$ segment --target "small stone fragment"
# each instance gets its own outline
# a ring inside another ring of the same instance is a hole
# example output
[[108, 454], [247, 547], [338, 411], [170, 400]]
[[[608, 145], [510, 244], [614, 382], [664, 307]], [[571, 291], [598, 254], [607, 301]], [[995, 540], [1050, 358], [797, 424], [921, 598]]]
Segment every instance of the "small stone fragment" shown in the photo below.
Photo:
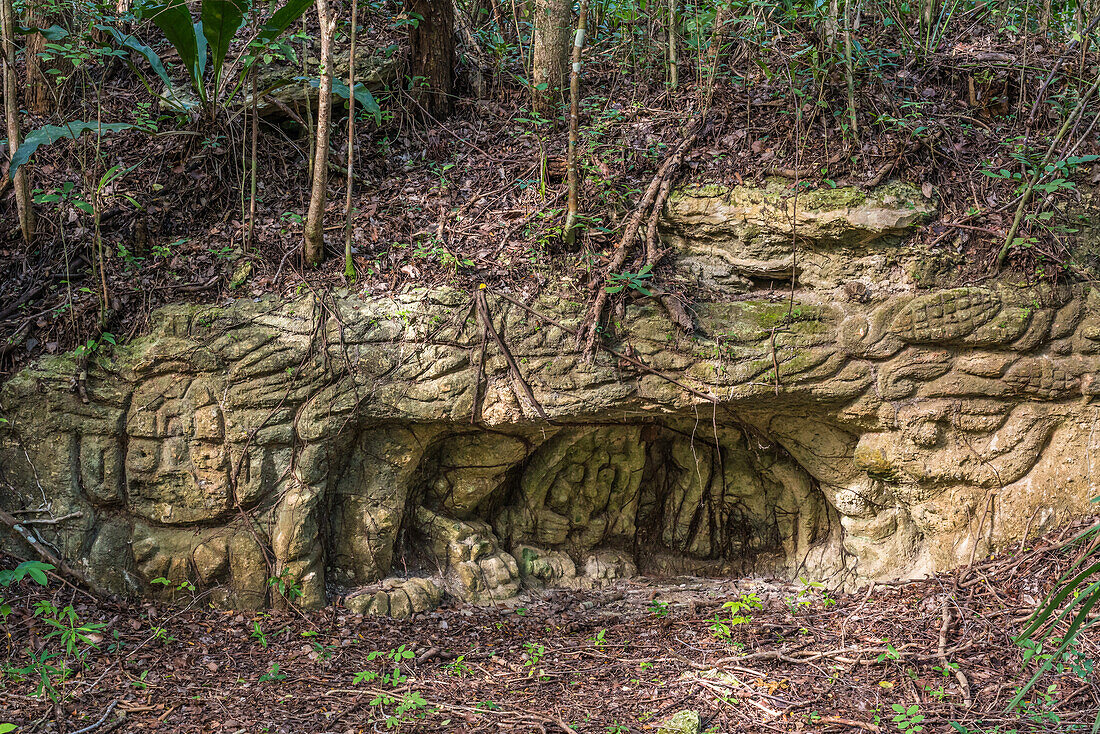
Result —
[[681, 710], [673, 715], [658, 727], [657, 734], [698, 734], [700, 730], [701, 720], [699, 713], [693, 710]]

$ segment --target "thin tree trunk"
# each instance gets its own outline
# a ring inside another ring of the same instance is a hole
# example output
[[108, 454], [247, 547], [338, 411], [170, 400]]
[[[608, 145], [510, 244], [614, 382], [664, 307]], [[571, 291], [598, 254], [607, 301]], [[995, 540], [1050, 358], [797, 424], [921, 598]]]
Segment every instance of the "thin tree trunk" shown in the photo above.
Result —
[[316, 8], [319, 20], [321, 39], [321, 67], [311, 195], [304, 231], [304, 259], [307, 266], [317, 266], [324, 258], [324, 214], [326, 203], [328, 177], [327, 172], [331, 113], [332, 81], [333, 76], [331, 47], [335, 31], [335, 18], [330, 15], [327, 0], [316, 0]]
[[437, 119], [443, 119], [451, 113], [454, 87], [454, 64], [455, 52], [454, 31], [455, 25], [453, 0], [411, 0], [410, 10], [423, 18], [410, 31], [410, 43], [411, 47], [410, 70], [414, 85], [414, 95], [427, 113]]
[[353, 282], [355, 278], [355, 269], [352, 254], [352, 236], [353, 232], [352, 215], [355, 126], [355, 65], [357, 37], [358, 0], [352, 0], [348, 82], [349, 95], [348, 104], [348, 135], [346, 165], [347, 169], [346, 184], [345, 223], [345, 276], [349, 283]]
[[709, 67], [706, 71], [706, 85], [703, 109], [709, 110], [715, 85], [719, 58], [723, 41], [722, 36], [722, 28], [725, 22], [724, 11], [724, 6], [719, 5], [715, 14], [712, 39], [708, 53], [708, 61]]
[[[38, 56], [45, 51], [46, 38], [38, 33], [33, 33], [27, 36], [25, 45], [26, 93], [25, 103], [30, 111], [37, 114], [45, 114], [51, 111], [51, 102], [54, 96], [50, 89], [52, 82], [42, 69], [42, 59]], [[49, 24], [42, 8], [43, 0], [33, 0], [26, 5], [25, 17], [27, 27], [44, 27]]]
[[[254, 237], [257, 205], [257, 163], [258, 141], [258, 112], [256, 60], [253, 60], [249, 72], [251, 84], [251, 103], [250, 107], [251, 137], [250, 166], [250, 192], [248, 225], [244, 248], [246, 252], [252, 249]], [[256, 20], [256, 13], [253, 9], [253, 32], [255, 32]]]
[[[2, 67], [4, 108], [10, 156], [14, 156], [21, 141], [18, 100], [16, 95], [17, 85], [14, 64], [16, 49], [14, 38], [15, 17], [11, 0], [0, 0], [0, 63]], [[13, 180], [19, 223], [25, 243], [29, 245], [33, 242], [35, 228], [35, 218], [26, 166], [21, 166], [16, 173]]]
[[582, 64], [582, 56], [587, 28], [587, 10], [588, 0], [579, 0], [577, 27], [572, 52], [572, 62], [570, 78], [570, 105], [568, 147], [568, 192], [567, 215], [564, 231], [566, 245], [571, 246], [575, 239], [576, 219], [579, 207], [579, 165], [577, 151], [579, 124], [580, 75]]
[[679, 23], [678, 0], [669, 0], [668, 37], [669, 87], [673, 90], [677, 89], [679, 81]]
[[534, 0], [534, 25], [532, 59], [533, 110], [540, 115], [552, 115], [560, 107], [564, 83], [570, 26], [571, 0]]
[[853, 22], [851, 11], [852, 0], [845, 0], [844, 44], [845, 58], [845, 71], [847, 90], [851, 139], [856, 140], [858, 136], [857, 112], [855, 102], [853, 61], [852, 56], [852, 41], [851, 37]]
[[[313, 127], [314, 119], [310, 97], [311, 93], [310, 77], [308, 66], [308, 53], [310, 45], [308, 39], [303, 40], [301, 55], [303, 88], [304, 90], [305, 114], [304, 118], [307, 123], [307, 134], [309, 154], [307, 185], [312, 185], [312, 181], [314, 166], [315, 146], [316, 138]], [[301, 19], [302, 23], [302, 34], [305, 39], [307, 35], [308, 27], [307, 19], [304, 14]]]

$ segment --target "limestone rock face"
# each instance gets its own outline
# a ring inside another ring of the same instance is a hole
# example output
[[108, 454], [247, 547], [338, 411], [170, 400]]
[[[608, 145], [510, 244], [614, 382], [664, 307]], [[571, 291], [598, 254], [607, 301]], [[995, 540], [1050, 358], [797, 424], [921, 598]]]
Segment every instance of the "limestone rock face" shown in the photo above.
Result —
[[[176, 306], [159, 310], [150, 333], [94, 361], [86, 376], [86, 402], [72, 388], [78, 362], [72, 354], [47, 358], [10, 379], [0, 391], [0, 466], [5, 510], [45, 509], [65, 521], [36, 527], [41, 539], [115, 592], [180, 598], [207, 589], [225, 606], [322, 605], [336, 598], [356, 612], [409, 617], [449, 597], [479, 604], [506, 600], [527, 586], [595, 587], [632, 574], [780, 574], [846, 584], [919, 575], [946, 569], [1089, 509], [1100, 432], [1094, 406], [1100, 357], [1100, 292], [1087, 285], [1024, 287], [1010, 283], [919, 289], [910, 281], [889, 279], [876, 263], [899, 262], [898, 237], [931, 211], [914, 192], [891, 187], [860, 197], [850, 193], [766, 217], [768, 192], [682, 192], [669, 203], [663, 237], [681, 248], [681, 272], [695, 278], [701, 241], [777, 263], [792, 234], [806, 239], [796, 262], [794, 295], [755, 289], [760, 268], [737, 265], [692, 307], [697, 332], [682, 337], [652, 299], [629, 298], [611, 342], [651, 367], [644, 371], [604, 353], [591, 365], [578, 358], [569, 333], [586, 307], [546, 292], [521, 308], [489, 291], [492, 316], [549, 423], [541, 420], [501, 354], [490, 348], [481, 366], [480, 330], [468, 317], [471, 293], [420, 289], [385, 297], [335, 294], [291, 300], [245, 298], [223, 307]], [[856, 271], [867, 290], [848, 288]]]
[[669, 198], [664, 217], [664, 240], [678, 252], [681, 267], [707, 285], [748, 292], [759, 282], [787, 281], [796, 276], [803, 286], [829, 289], [859, 278], [883, 281], [906, 255], [899, 245], [905, 236], [936, 212], [934, 207], [917, 188], [894, 182], [865, 193], [853, 188], [825, 189], [794, 194], [792, 181], [774, 178], [764, 187], [689, 186]]

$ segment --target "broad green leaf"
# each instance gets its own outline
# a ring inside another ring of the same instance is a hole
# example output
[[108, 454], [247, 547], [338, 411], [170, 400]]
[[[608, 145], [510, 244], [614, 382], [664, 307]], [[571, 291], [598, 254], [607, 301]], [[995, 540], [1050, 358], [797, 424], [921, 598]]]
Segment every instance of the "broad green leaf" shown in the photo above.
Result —
[[56, 568], [51, 564], [38, 561], [27, 561], [18, 565], [15, 570], [14, 576], [16, 580], [22, 579], [24, 576], [28, 576], [37, 583], [43, 586], [47, 585], [48, 581], [45, 572]]
[[[355, 100], [358, 107], [373, 116], [377, 124], [381, 124], [381, 109], [373, 95], [363, 83], [355, 83]], [[332, 94], [346, 101], [349, 99], [349, 89], [347, 83], [335, 77], [332, 81]], [[320, 88], [320, 79], [310, 79], [310, 84], [315, 88]]]
[[197, 43], [198, 74], [201, 81], [205, 76], [207, 66], [208, 44], [207, 38], [204, 32], [201, 20], [194, 24], [194, 30]]
[[202, 85], [202, 76], [199, 58], [199, 43], [189, 9], [183, 0], [157, 0], [157, 2], [144, 4], [142, 16], [150, 18], [165, 35], [177, 52], [188, 71], [195, 88], [204, 99], [204, 91]]
[[294, 21], [298, 19], [314, 4], [314, 0], [287, 0], [284, 6], [274, 13], [271, 18], [258, 35], [260, 40], [266, 42], [273, 40], [284, 33]]
[[16, 151], [11, 160], [9, 175], [13, 178], [19, 167], [28, 162], [33, 155], [41, 145], [50, 144], [62, 139], [70, 139], [75, 140], [88, 131], [99, 131], [103, 133], [117, 132], [133, 128], [134, 125], [126, 123], [103, 123], [79, 121], [81, 122], [71, 122], [65, 125], [48, 125], [30, 132]]
[[58, 25], [53, 25], [47, 28], [18, 26], [15, 30], [18, 34], [25, 35], [40, 34], [48, 40], [53, 41], [62, 40], [69, 36], [69, 32], [64, 28]]
[[154, 72], [165, 84], [169, 89], [173, 86], [161, 59], [152, 48], [140, 42], [132, 35], [124, 33], [108, 25], [98, 24], [93, 27], [109, 36], [121, 47], [136, 52], [147, 60]]
[[203, 0], [200, 14], [202, 35], [209, 44], [214, 76], [214, 89], [219, 90], [223, 63], [232, 40], [244, 22], [244, 15], [247, 9], [247, 0]]

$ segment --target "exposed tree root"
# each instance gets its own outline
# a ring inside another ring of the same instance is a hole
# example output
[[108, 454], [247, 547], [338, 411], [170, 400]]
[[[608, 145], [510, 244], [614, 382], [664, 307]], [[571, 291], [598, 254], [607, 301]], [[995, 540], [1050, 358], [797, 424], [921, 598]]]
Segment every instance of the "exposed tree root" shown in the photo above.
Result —
[[[649, 230], [654, 241], [656, 236], [656, 219], [665, 200], [660, 196], [662, 189], [666, 198], [671, 185], [671, 177], [695, 142], [704, 126], [702, 117], [697, 117], [689, 124], [682, 142], [662, 163], [639, 204], [626, 223], [621, 238], [617, 244], [611, 261], [605, 271], [591, 280], [589, 284], [589, 289], [596, 292], [596, 298], [585, 320], [578, 330], [578, 347], [584, 346], [584, 357], [588, 362], [594, 358], [599, 337], [599, 329], [609, 298], [605, 284], [610, 275], [620, 271], [626, 260], [643, 221], [649, 213], [651, 224]], [[647, 252], [651, 249], [647, 242]]]

